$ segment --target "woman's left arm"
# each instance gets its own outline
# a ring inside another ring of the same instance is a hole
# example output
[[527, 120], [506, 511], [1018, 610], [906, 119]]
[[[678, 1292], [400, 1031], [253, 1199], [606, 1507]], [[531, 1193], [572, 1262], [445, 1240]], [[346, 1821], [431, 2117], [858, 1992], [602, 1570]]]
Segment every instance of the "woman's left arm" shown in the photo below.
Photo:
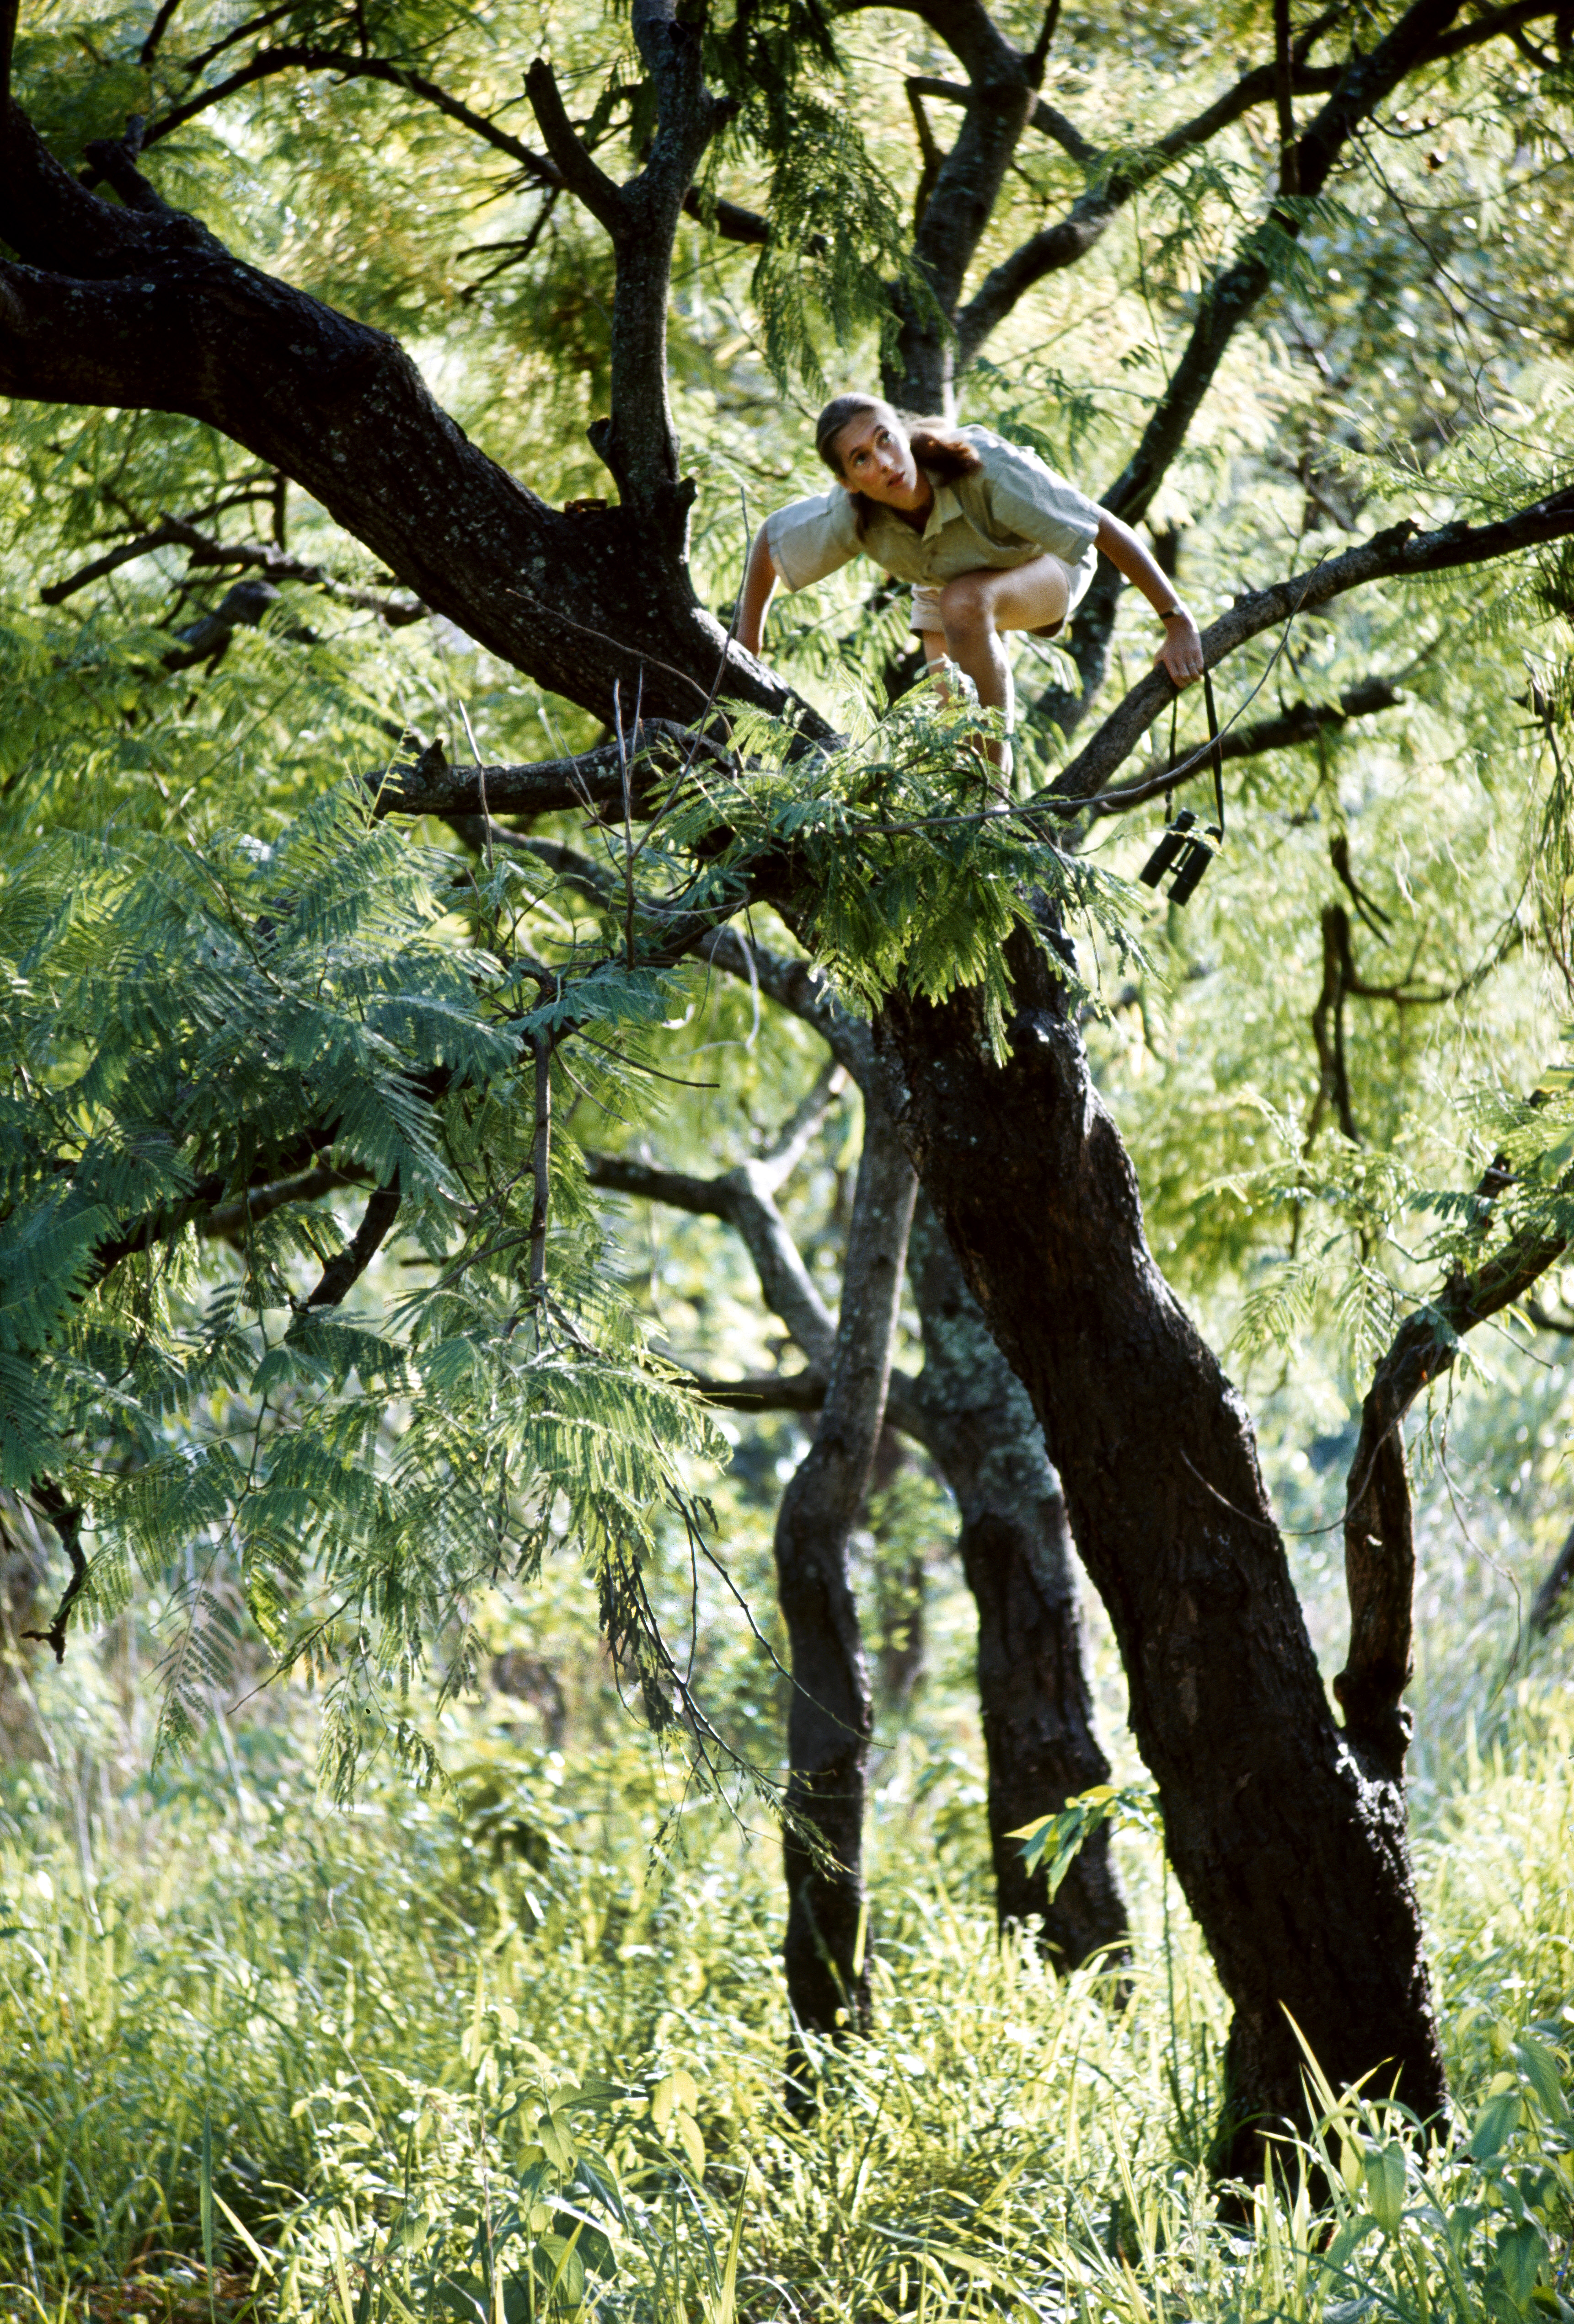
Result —
[[1128, 580], [1138, 588], [1164, 623], [1165, 640], [1154, 657], [1155, 664], [1162, 665], [1178, 688], [1192, 685], [1203, 674], [1204, 659], [1199, 628], [1189, 609], [1180, 601], [1172, 582], [1135, 532], [1119, 519], [1100, 509], [1096, 546]]

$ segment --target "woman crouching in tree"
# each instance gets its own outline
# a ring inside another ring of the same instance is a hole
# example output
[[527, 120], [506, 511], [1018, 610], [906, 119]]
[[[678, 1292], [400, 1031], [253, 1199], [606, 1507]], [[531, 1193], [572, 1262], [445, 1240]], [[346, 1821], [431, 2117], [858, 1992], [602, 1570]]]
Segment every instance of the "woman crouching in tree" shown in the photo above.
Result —
[[[1014, 720], [1014, 682], [999, 633], [1017, 630], [1051, 637], [1062, 629], [1092, 580], [1100, 550], [1142, 592], [1165, 626], [1165, 637], [1155, 658], [1180, 687], [1202, 675], [1203, 658], [1198, 625], [1150, 553], [1127, 524], [1086, 498], [1033, 454], [979, 427], [904, 422], [884, 401], [851, 392], [830, 401], [816, 421], [816, 448], [842, 488], [792, 503], [769, 516], [752, 544], [739, 612], [739, 641], [757, 656], [761, 651], [766, 612], [778, 578], [792, 592], [822, 578], [862, 551], [895, 578], [913, 584], [913, 622], [933, 672], [953, 663], [974, 683], [981, 707], [1000, 711], [1008, 733]], [[993, 741], [985, 747], [995, 764], [1008, 763], [1008, 746]]]

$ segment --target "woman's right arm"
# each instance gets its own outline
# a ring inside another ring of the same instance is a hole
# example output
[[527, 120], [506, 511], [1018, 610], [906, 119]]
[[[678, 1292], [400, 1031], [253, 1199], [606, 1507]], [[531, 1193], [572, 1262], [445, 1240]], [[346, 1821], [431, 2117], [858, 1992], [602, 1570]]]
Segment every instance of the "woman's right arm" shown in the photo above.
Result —
[[766, 613], [779, 576], [768, 541], [768, 527], [762, 524], [751, 546], [738, 606], [736, 633], [739, 642], [755, 657], [761, 655]]

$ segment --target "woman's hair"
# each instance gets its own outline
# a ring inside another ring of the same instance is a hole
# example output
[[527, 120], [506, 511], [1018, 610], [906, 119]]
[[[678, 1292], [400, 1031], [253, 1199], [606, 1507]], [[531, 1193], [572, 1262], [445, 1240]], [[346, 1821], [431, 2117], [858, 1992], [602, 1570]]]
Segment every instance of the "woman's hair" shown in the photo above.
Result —
[[[836, 440], [849, 423], [865, 413], [888, 411], [906, 428], [916, 461], [943, 484], [952, 484], [978, 472], [982, 465], [979, 453], [942, 420], [903, 414], [882, 400], [858, 392], [834, 397], [818, 415], [815, 434], [817, 454], [838, 479], [846, 482], [836, 448]], [[874, 506], [861, 493], [853, 493], [856, 529], [861, 540]]]

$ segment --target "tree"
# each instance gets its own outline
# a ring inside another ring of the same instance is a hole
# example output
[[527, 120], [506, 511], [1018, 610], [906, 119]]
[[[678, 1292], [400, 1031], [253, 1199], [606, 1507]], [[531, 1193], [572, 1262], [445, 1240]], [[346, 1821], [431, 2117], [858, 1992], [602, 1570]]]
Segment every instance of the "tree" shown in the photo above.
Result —
[[[1159, 1785], [1170, 1854], [1236, 2009], [1224, 2153], [1247, 2160], [1261, 2125], [1300, 2109], [1299, 2029], [1336, 2083], [1383, 2066], [1418, 2112], [1435, 2110], [1444, 2090], [1404, 1840], [1402, 1692], [1408, 1666], [1407, 1498], [1397, 1421], [1474, 1323], [1521, 1294], [1562, 1250], [1570, 1226], [1542, 1119], [1509, 1120], [1513, 1171], [1457, 1216], [1448, 1288], [1415, 1309], [1375, 1379], [1350, 1489], [1352, 1645], [1338, 1726], [1318, 1680], [1241, 1401], [1152, 1261], [1129, 1160], [1092, 1084], [1064, 948], [1069, 912], [1115, 909], [1087, 864], [1042, 835], [1155, 794], [1164, 774], [1109, 784], [1168, 700], [1157, 676], [1131, 687], [1054, 779], [1020, 835], [931, 821], [957, 810], [955, 737], [918, 713], [896, 744], [839, 751], [830, 721], [738, 649], [698, 603], [686, 569], [689, 507], [665, 377], [671, 250], [687, 201], [712, 229], [761, 250], [759, 291], [784, 359], [814, 362], [807, 274], [837, 325], [874, 297], [870, 261], [891, 273], [891, 380], [931, 401], [982, 351], [1035, 284], [1095, 250], [1115, 218], [1175, 166], [1206, 170], [1225, 131], [1272, 102], [1277, 126], [1250, 201], [1193, 195], [1183, 345], [1103, 501], [1129, 521], [1149, 514], [1225, 365], [1270, 299], [1308, 300], [1307, 249], [1395, 107], [1524, 42], [1553, 103], [1564, 20], [1532, 5], [1464, 17], [1449, 0], [1423, 0], [1371, 23], [1329, 11], [1294, 32], [1280, 11], [1271, 48], [1200, 113], [1136, 152], [1099, 152], [1039, 97], [1056, 15], [1025, 47], [979, 7], [930, 5], [918, 16], [966, 78], [914, 75], [913, 104], [957, 104], [962, 125], [943, 156], [926, 113], [917, 231], [904, 251], [870, 156], [819, 97], [835, 27], [794, 9], [711, 27], [634, 0], [638, 84], [613, 81], [577, 127], [546, 63], [527, 79], [545, 157], [427, 78], [401, 23], [253, 51], [217, 82], [212, 49], [189, 60], [196, 93], [130, 135], [83, 148], [115, 201], [71, 176], [15, 104], [5, 117], [0, 386], [20, 399], [186, 414], [295, 480], [419, 598], [544, 686], [620, 728], [617, 747], [528, 769], [411, 770], [382, 806], [486, 816], [591, 804], [627, 817], [625, 941], [581, 974], [520, 964], [542, 996], [454, 1062], [427, 1033], [401, 1087], [446, 1123], [533, 1082], [531, 1290], [538, 1326], [554, 1312], [545, 1270], [553, 1061], [618, 984], [625, 1010], [746, 900], [770, 906], [872, 1001], [885, 1105], [994, 1336], [1032, 1396], [1085, 1563], [1112, 1615], [1132, 1689], [1133, 1725]], [[607, 362], [609, 415], [592, 438], [621, 494], [618, 507], [553, 511], [462, 437], [396, 342], [249, 264], [161, 198], [138, 157], [238, 89], [313, 70], [395, 85], [508, 156], [533, 186], [578, 198], [610, 238], [616, 281]], [[1574, 500], [1551, 464], [1520, 461], [1453, 493], [1468, 515], [1395, 526], [1238, 598], [1203, 632], [1211, 665], [1369, 586], [1485, 569], [1574, 533]], [[152, 1117], [186, 1162], [145, 1193], [51, 1153], [76, 1298], [249, 1179], [259, 1140], [226, 1134], [220, 1161], [167, 1092]], [[414, 1216], [436, 1236], [438, 1175], [405, 1124], [402, 1139], [361, 1139], [377, 1185], [360, 1231], [326, 1270], [319, 1308], [332, 1309], [420, 1182]], [[1054, 137], [1088, 177], [1071, 208], [974, 277], [1007, 179], [1031, 126]], [[1081, 731], [1109, 669], [1118, 591], [1106, 573], [1086, 602], [1045, 715]], [[291, 1142], [266, 1155], [269, 1186], [345, 1145], [351, 1077], [341, 1072], [290, 1110]], [[763, 217], [722, 208], [703, 170], [722, 134], [773, 180]], [[662, 899], [636, 890], [631, 825], [638, 806], [687, 883]], [[631, 176], [618, 185], [594, 157], [626, 91]], [[825, 831], [857, 837], [869, 894], [851, 898]], [[723, 699], [731, 728], [680, 743], [652, 722], [701, 725]], [[256, 885], [245, 901], [276, 941], [278, 900]]]

